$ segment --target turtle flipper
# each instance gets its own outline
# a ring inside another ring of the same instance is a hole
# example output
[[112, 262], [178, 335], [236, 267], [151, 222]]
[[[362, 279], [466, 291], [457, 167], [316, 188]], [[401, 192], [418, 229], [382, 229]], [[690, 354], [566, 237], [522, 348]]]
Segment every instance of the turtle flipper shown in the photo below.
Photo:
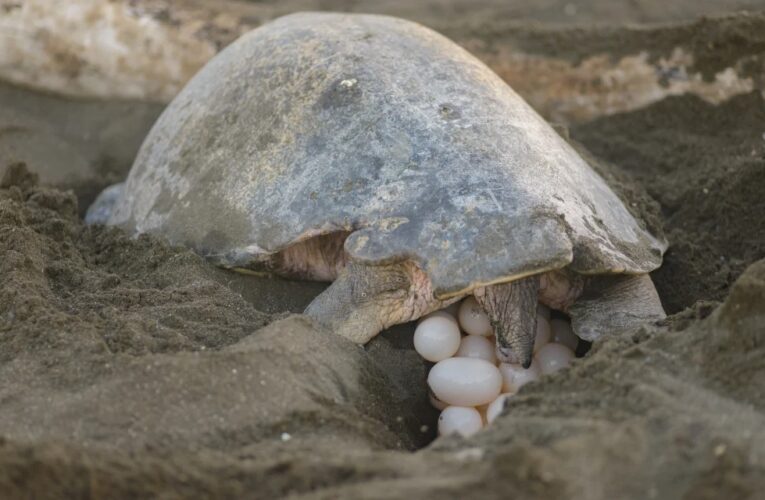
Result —
[[124, 182], [111, 185], [102, 191], [88, 209], [85, 217], [85, 221], [87, 225], [96, 224], [106, 224], [112, 213], [114, 205], [122, 195], [124, 188]]
[[326, 328], [356, 343], [365, 344], [388, 326], [399, 323], [405, 315], [405, 300], [410, 293], [411, 281], [404, 265], [398, 264], [379, 266], [369, 266], [350, 262], [340, 273], [335, 281], [309, 304], [304, 313]]
[[593, 341], [606, 336], [617, 335], [630, 330], [644, 323], [657, 321], [666, 317], [657, 292], [648, 274], [639, 275], [610, 275], [593, 277], [589, 280], [582, 294], [568, 310], [572, 320], [572, 328], [579, 337], [588, 341]]

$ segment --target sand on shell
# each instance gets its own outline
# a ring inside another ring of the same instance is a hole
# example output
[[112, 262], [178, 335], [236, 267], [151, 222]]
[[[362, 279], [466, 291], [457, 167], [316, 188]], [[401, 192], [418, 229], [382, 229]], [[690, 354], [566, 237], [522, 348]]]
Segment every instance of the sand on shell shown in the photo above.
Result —
[[[411, 348], [412, 325], [398, 326], [362, 348], [315, 328], [299, 312], [325, 285], [239, 275], [214, 268], [188, 250], [172, 247], [154, 237], [129, 238], [116, 229], [83, 226], [79, 201], [90, 196], [84, 186], [108, 182], [98, 158], [110, 150], [107, 142], [66, 139], [91, 172], [80, 182], [55, 188], [41, 186], [30, 168], [46, 180], [45, 160], [21, 167], [19, 154], [3, 168], [0, 184], [0, 498], [272, 498], [286, 496], [316, 498], [433, 498], [477, 496], [484, 498], [756, 498], [765, 488], [765, 236], [763, 226], [765, 182], [765, 103], [761, 92], [753, 89], [714, 106], [694, 95], [668, 97], [646, 107], [569, 125], [570, 136], [642, 218], [666, 232], [672, 246], [664, 266], [652, 275], [671, 317], [625, 337], [600, 343], [571, 369], [525, 387], [491, 428], [468, 440], [452, 437], [431, 442], [437, 413], [429, 406], [425, 380], [428, 367]], [[31, 105], [15, 113], [53, 137], [65, 137], [65, 127], [45, 128], [44, 113]], [[745, 30], [730, 50], [755, 47]], [[70, 110], [49, 116], [50, 124], [65, 123]], [[119, 169], [125, 169], [130, 155], [126, 142]], [[554, 31], [545, 29], [537, 40], [550, 40]], [[709, 26], [698, 25], [698, 37], [707, 36]], [[125, 137], [140, 136], [130, 124]], [[547, 45], [527, 43], [542, 53]], [[42, 160], [59, 159], [43, 150]]]

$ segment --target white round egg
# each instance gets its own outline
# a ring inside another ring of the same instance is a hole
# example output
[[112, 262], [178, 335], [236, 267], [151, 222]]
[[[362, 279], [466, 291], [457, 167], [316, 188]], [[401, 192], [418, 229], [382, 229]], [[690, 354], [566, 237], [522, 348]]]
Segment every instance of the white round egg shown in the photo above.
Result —
[[438, 410], [442, 411], [443, 410], [448, 406], [447, 404], [435, 397], [435, 395], [431, 392], [433, 391], [428, 391], [429, 393], [429, 401], [432, 406]]
[[550, 325], [552, 334], [552, 341], [564, 345], [573, 351], [575, 351], [577, 347], [579, 339], [574, 333], [569, 322], [563, 319], [557, 319], [557, 318], [550, 321]]
[[430, 370], [427, 381], [430, 388], [438, 399], [451, 405], [458, 406], [477, 406], [489, 403], [497, 397], [502, 389], [503, 379], [497, 367], [493, 364], [482, 359], [457, 357], [443, 360], [439, 362]]
[[534, 358], [528, 369], [523, 368], [520, 364], [502, 363], [498, 367], [503, 379], [503, 392], [514, 394], [524, 385], [532, 381], [539, 379], [542, 373], [538, 362]]
[[420, 318], [417, 322], [418, 326], [420, 324], [429, 318], [436, 317], [442, 317], [448, 319], [457, 323], [456, 316], [447, 311], [442, 309], [443, 310], [438, 310], [425, 315]]
[[549, 343], [540, 349], [535, 358], [539, 365], [541, 371], [543, 375], [550, 374], [568, 366], [575, 357], [573, 351], [564, 345], [556, 343]]
[[457, 357], [462, 357], [483, 359], [491, 363], [496, 363], [495, 346], [487, 337], [476, 335], [465, 335], [462, 339], [458, 350], [455, 355]]
[[451, 319], [441, 316], [435, 316], [425, 320], [418, 325], [414, 334], [414, 346], [417, 353], [428, 361], [437, 362], [448, 358], [454, 355], [460, 347], [461, 336], [459, 328], [456, 322]]
[[489, 424], [493, 422], [501, 413], [504, 408], [505, 402], [512, 394], [507, 393], [503, 393], [498, 396], [493, 402], [488, 405], [486, 412], [486, 419]]
[[488, 315], [484, 311], [473, 296], [468, 296], [461, 303], [458, 313], [458, 318], [461, 328], [468, 334], [485, 336], [487, 337], [493, 334], [492, 329]]
[[545, 317], [538, 313], [537, 318], [537, 324], [536, 335], [533, 350], [534, 354], [543, 346], [551, 341], [551, 330], [550, 325], [548, 321]]
[[444, 436], [452, 434], [458, 434], [464, 437], [468, 437], [476, 433], [483, 427], [483, 423], [481, 415], [475, 408], [455, 406], [449, 406], [443, 410], [438, 419], [438, 429], [439, 435]]

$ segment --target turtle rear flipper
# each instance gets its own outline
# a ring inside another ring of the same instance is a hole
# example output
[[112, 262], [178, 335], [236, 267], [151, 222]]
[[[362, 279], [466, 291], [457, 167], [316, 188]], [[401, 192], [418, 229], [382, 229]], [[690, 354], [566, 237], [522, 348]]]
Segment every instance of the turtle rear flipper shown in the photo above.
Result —
[[642, 324], [660, 320], [666, 317], [657, 292], [648, 274], [634, 275], [625, 275], [608, 275], [592, 277], [587, 284], [582, 294], [568, 310], [572, 321], [572, 327], [577, 336], [588, 341], [592, 341], [626, 332]]

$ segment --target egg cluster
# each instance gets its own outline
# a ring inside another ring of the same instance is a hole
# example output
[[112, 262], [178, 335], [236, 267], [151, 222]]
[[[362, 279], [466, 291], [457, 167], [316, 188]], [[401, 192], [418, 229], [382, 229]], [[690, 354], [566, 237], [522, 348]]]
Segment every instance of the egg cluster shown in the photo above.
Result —
[[425, 359], [435, 364], [429, 372], [427, 381], [430, 389], [431, 404], [441, 412], [438, 423], [439, 435], [457, 433], [468, 437], [490, 423], [501, 413], [506, 399], [514, 394], [525, 384], [567, 366], [573, 358], [578, 341], [567, 319], [552, 318], [550, 309], [539, 303], [533, 361], [528, 370], [519, 365], [499, 361], [492, 328], [488, 317], [472, 295], [460, 302], [422, 317], [414, 333], [414, 349]]

